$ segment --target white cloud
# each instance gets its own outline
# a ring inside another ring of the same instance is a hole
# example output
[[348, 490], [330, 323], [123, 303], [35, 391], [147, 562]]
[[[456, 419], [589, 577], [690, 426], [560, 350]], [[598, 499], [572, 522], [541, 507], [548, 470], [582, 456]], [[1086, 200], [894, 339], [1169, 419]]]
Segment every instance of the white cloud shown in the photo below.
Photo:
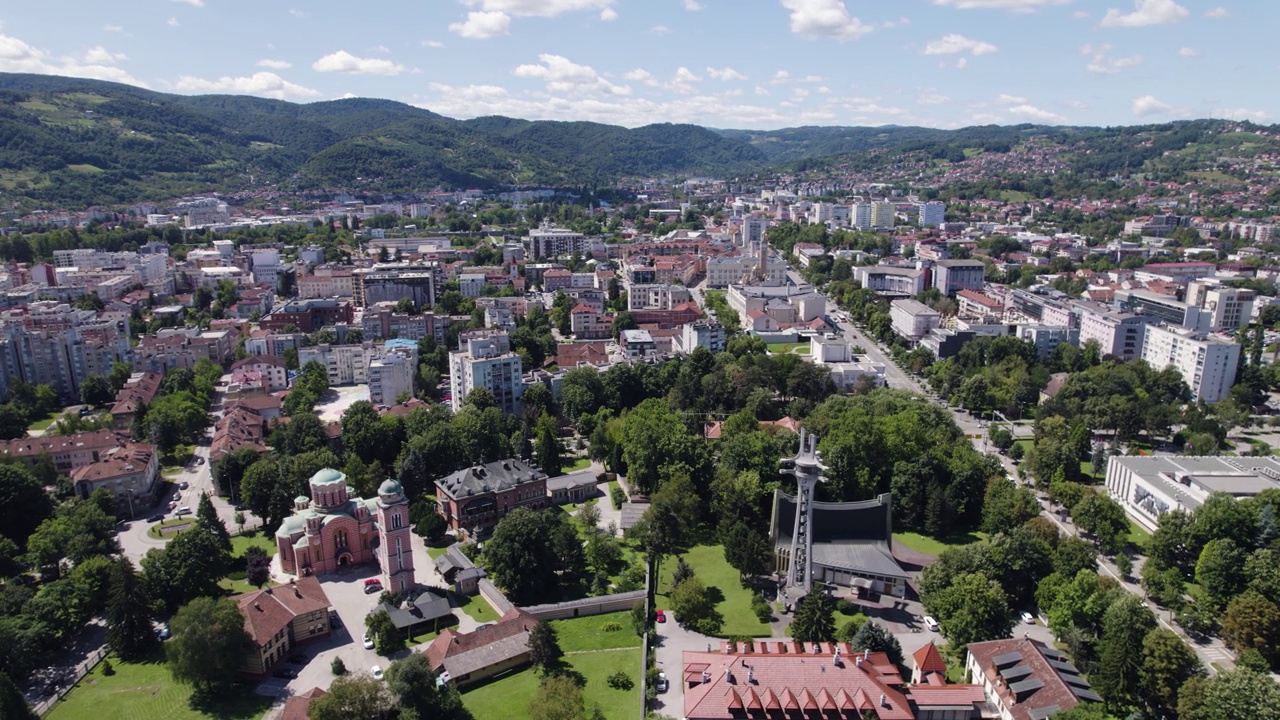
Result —
[[613, 5], [616, 0], [463, 0], [464, 4], [473, 7], [478, 7], [483, 11], [504, 13], [517, 17], [552, 17], [568, 12], [587, 10], [603, 10]]
[[499, 11], [483, 12], [469, 12], [466, 21], [451, 23], [447, 29], [462, 37], [470, 39], [486, 39], [509, 34], [511, 18], [507, 13]]
[[873, 27], [850, 15], [843, 0], [780, 0], [783, 7], [790, 11], [790, 28], [792, 33], [808, 37], [830, 37], [840, 39], [856, 39], [872, 31]]
[[1234, 120], [1248, 120], [1258, 122], [1266, 122], [1270, 117], [1267, 112], [1259, 110], [1252, 110], [1241, 108], [1235, 109], [1216, 109], [1211, 112], [1212, 117]]
[[686, 95], [695, 93], [697, 91], [696, 84], [702, 81], [701, 77], [696, 76], [693, 72], [682, 66], [678, 69], [669, 85], [670, 88], [676, 92]]
[[1049, 5], [1064, 4], [1070, 0], [934, 0], [935, 4], [960, 9], [993, 9], [1008, 10], [1016, 12], [1030, 12]]
[[761, 86], [756, 86], [754, 89], [754, 93], [758, 96], [767, 96], [771, 94], [765, 87]]
[[1187, 58], [1193, 58], [1201, 56], [1202, 52], [1197, 49], [1189, 47], [1181, 47], [1178, 53], [1180, 57]]
[[711, 67], [706, 67], [706, 73], [713, 79], [721, 81], [739, 81], [746, 80], [748, 77], [729, 67], [726, 67], [722, 69], [718, 69]]
[[1141, 64], [1144, 59], [1139, 55], [1119, 58], [1108, 55], [1112, 48], [1109, 44], [1092, 45], [1086, 44], [1080, 48], [1080, 53], [1087, 56], [1091, 59], [1086, 67], [1091, 72], [1099, 74], [1115, 74], [1121, 72], [1123, 69]]
[[0, 72], [7, 72], [70, 76], [124, 83], [147, 88], [146, 83], [134, 78], [124, 70], [111, 64], [117, 61], [127, 59], [121, 54], [113, 54], [100, 47], [89, 50], [84, 61], [69, 57], [63, 57], [54, 62], [46, 52], [35, 47], [16, 37], [0, 34]]
[[671, 28], [667, 26], [663, 25], [658, 25], [651, 27], [649, 31], [651, 34], [660, 36], [665, 35], [671, 32]]
[[384, 45], [376, 45], [369, 48], [370, 51], [377, 52], [383, 54], [390, 54], [391, 50]]
[[603, 78], [597, 71], [588, 66], [576, 64], [562, 56], [544, 53], [538, 56], [541, 64], [524, 64], [515, 68], [513, 74], [518, 77], [543, 79], [548, 90], [554, 93], [576, 92], [581, 93], [599, 93], [617, 95], [628, 95], [632, 91], [629, 87], [616, 85]]
[[968, 59], [965, 57], [961, 57], [956, 60], [955, 65], [956, 69], [963, 69], [967, 67]]
[[419, 42], [423, 47], [436, 48], [444, 47], [444, 43], [439, 41], [433, 40], [423, 40]]
[[1217, 19], [1228, 17], [1230, 14], [1226, 7], [1218, 6], [1209, 9], [1204, 12], [1205, 17]]
[[108, 32], [121, 32], [125, 29], [122, 25], [111, 23], [104, 25], [103, 29]]
[[1150, 95], [1146, 95], [1133, 100], [1132, 105], [1132, 111], [1135, 116], [1140, 117], [1144, 117], [1157, 114], [1167, 114], [1172, 112], [1173, 108], [1167, 104]]
[[701, 11], [705, 7], [697, 0], [684, 0], [683, 4], [685, 11], [694, 12]]
[[1117, 9], [1109, 9], [1100, 22], [1101, 26], [1107, 28], [1132, 28], [1176, 23], [1186, 18], [1190, 13], [1173, 0], [1134, 0], [1134, 12], [1126, 14]]
[[1089, 110], [1091, 108], [1086, 103], [1079, 101], [1073, 100], [1067, 102], [1068, 107], [1081, 112]]
[[661, 82], [648, 71], [643, 69], [638, 68], [623, 74], [623, 78], [630, 81], [643, 83], [650, 86], [656, 87], [661, 85]]
[[264, 59], [256, 62], [256, 66], [270, 69], [281, 70], [292, 68], [292, 63], [284, 60], [268, 59]]
[[204, 0], [173, 0], [174, 2], [178, 2], [187, 4], [193, 7], [200, 8], [204, 6]]
[[123, 53], [113, 53], [101, 46], [96, 46], [85, 52], [84, 61], [88, 64], [112, 65], [129, 58]]
[[296, 18], [305, 18], [310, 16], [309, 12], [299, 9], [295, 8], [291, 8], [287, 11], [290, 15]]
[[1065, 117], [1027, 104], [1022, 104], [1008, 108], [1009, 113], [1028, 120], [1039, 123], [1058, 124], [1067, 122]]
[[951, 99], [948, 96], [936, 93], [922, 93], [917, 96], [917, 102], [921, 104], [930, 105], [941, 105], [950, 103]]
[[233, 77], [225, 76], [213, 81], [191, 76], [182, 76], [175, 85], [177, 89], [186, 91], [243, 94], [283, 100], [293, 100], [311, 98], [320, 96], [319, 91], [289, 82], [272, 72], [258, 72], [251, 76], [243, 77]]
[[791, 75], [787, 70], [777, 70], [770, 81], [771, 84], [811, 83], [819, 83], [824, 81], [823, 77], [815, 75], [809, 75], [796, 77]]
[[1075, 19], [1086, 19], [1091, 17], [1091, 13], [1087, 11], [1082, 10], [1078, 10], [1073, 12], [1072, 17]]
[[995, 102], [1002, 105], [1023, 105], [1028, 103], [1028, 98], [1006, 94], [1000, 94], [997, 98]]
[[600, 19], [603, 21], [610, 22], [617, 19], [618, 13], [611, 7], [605, 7], [600, 13]]
[[165, 22], [171, 27], [176, 27], [180, 26], [180, 24], [176, 17], [171, 17]]
[[998, 52], [998, 48], [993, 44], [983, 41], [968, 38], [959, 34], [949, 34], [939, 39], [929, 42], [923, 51], [925, 55], [948, 55], [968, 53], [977, 56], [992, 54]]
[[389, 60], [376, 58], [361, 58], [343, 50], [338, 51], [322, 57], [313, 63], [312, 69], [321, 72], [331, 72], [347, 74], [392, 76], [397, 75], [404, 71], [404, 67]]

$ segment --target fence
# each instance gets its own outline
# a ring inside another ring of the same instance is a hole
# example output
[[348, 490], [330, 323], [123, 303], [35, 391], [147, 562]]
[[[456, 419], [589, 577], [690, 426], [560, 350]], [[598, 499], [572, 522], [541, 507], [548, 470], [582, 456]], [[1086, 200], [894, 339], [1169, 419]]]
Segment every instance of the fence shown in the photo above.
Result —
[[54, 696], [45, 699], [33, 706], [33, 711], [39, 716], [44, 716], [67, 694], [100, 662], [110, 653], [105, 645], [92, 652], [84, 661], [75, 666], [72, 672], [72, 676], [68, 682], [59, 685]]
[[637, 602], [646, 598], [646, 592], [642, 590], [627, 592], [604, 596], [584, 598], [570, 601], [526, 607], [522, 610], [541, 620], [547, 620], [588, 616], [630, 610]]

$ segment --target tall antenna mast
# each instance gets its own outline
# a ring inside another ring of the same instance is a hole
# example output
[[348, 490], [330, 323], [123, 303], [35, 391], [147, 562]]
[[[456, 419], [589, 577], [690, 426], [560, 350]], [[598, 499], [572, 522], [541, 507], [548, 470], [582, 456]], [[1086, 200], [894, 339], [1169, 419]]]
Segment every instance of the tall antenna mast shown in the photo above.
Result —
[[810, 529], [812, 522], [812, 508], [814, 489], [819, 482], [826, 482], [827, 478], [822, 473], [828, 469], [817, 450], [819, 437], [800, 428], [800, 450], [794, 457], [781, 459], [782, 473], [794, 476], [797, 481], [797, 501], [790, 554], [790, 563], [787, 585], [798, 590], [803, 594], [807, 594], [811, 588], [812, 575], [809, 568], [812, 540]]

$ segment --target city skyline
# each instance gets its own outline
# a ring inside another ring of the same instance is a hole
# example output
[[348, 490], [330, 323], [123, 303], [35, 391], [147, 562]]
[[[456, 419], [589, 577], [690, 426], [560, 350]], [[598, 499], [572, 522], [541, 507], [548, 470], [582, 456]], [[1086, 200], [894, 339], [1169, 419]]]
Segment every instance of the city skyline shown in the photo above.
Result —
[[837, 0], [441, 0], [421, 5], [389, 2], [358, 8], [325, 0], [249, 4], [240, 0], [152, 0], [124, 5], [68, 0], [54, 3], [29, 3], [0, 14], [0, 71], [91, 77], [184, 94], [233, 93], [303, 102], [349, 97], [388, 98], [461, 119], [494, 114], [538, 120], [588, 120], [632, 127], [658, 122], [686, 122], [721, 128], [768, 129], [805, 125], [919, 125], [942, 128], [989, 124], [1127, 125], [1206, 117], [1271, 122], [1280, 114], [1280, 92], [1256, 76], [1276, 73], [1276, 63], [1255, 61], [1267, 28], [1280, 18], [1280, 6], [1183, 0], [917, 0], [889, 5]]

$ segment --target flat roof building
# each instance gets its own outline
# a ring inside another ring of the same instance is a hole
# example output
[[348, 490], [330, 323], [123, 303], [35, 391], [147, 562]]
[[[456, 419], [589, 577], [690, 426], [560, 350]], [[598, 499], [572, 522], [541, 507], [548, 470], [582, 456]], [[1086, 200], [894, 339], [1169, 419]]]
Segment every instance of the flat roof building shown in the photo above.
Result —
[[1221, 492], [1240, 498], [1254, 497], [1265, 490], [1280, 488], [1280, 459], [1263, 457], [1116, 456], [1107, 463], [1106, 486], [1109, 493], [1135, 521], [1154, 531], [1164, 513], [1177, 509], [1192, 511], [1200, 507], [1212, 493]]

